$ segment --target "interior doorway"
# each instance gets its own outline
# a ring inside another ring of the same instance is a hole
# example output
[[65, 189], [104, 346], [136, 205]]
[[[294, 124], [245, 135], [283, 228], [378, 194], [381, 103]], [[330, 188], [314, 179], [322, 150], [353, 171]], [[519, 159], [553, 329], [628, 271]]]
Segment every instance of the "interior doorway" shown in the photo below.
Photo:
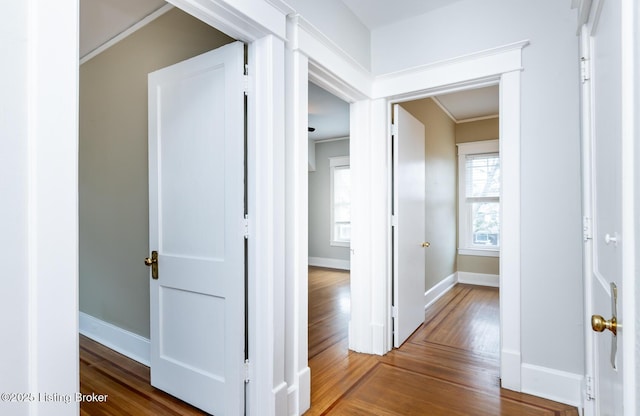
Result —
[[[478, 337], [483, 339], [481, 349], [499, 361], [500, 351], [500, 320], [498, 303], [500, 280], [500, 234], [501, 190], [499, 141], [500, 131], [499, 85], [485, 85], [478, 88], [462, 89], [454, 92], [437, 94], [402, 102], [398, 104], [425, 126], [424, 138], [425, 216], [423, 247], [427, 248], [424, 264], [425, 294], [422, 300], [428, 318], [430, 306], [457, 285], [481, 288], [486, 287], [487, 293], [495, 293], [495, 305], [490, 301], [487, 306], [479, 303], [477, 307], [486, 311], [482, 333]], [[394, 136], [392, 154], [396, 164], [398, 145]], [[393, 249], [393, 263], [401, 259]], [[398, 191], [398, 185], [394, 179], [394, 196]], [[393, 133], [398, 134], [399, 128], [394, 126]], [[400, 221], [396, 219], [393, 223], [395, 228]], [[460, 302], [467, 310], [470, 305]], [[399, 276], [394, 276], [394, 286]], [[414, 241], [416, 248], [421, 241]], [[394, 318], [397, 310], [394, 303]]]
[[[149, 366], [151, 342], [149, 272], [142, 260], [149, 255], [149, 208], [148, 155], [147, 74], [231, 43], [233, 39], [180, 9], [163, 6], [155, 17], [99, 53], [90, 53], [85, 56], [80, 67], [80, 146], [79, 163], [80, 235], [79, 312], [81, 333], [145, 365]], [[233, 398], [237, 408], [244, 405], [244, 382], [240, 378], [240, 370], [245, 357], [239, 357], [244, 341], [238, 341], [235, 351], [241, 350], [235, 360], [238, 366]], [[178, 396], [210, 411], [211, 407], [198, 399], [175, 392]], [[240, 86], [234, 106], [236, 113], [242, 114], [243, 91]], [[191, 359], [195, 356], [177, 343], [170, 347]], [[237, 156], [243, 154], [241, 129], [240, 138], [233, 141], [241, 147], [233, 150]], [[236, 79], [242, 79], [243, 65], [236, 59]], [[109, 396], [111, 403], [126, 399], [115, 392]], [[239, 230], [236, 234], [240, 249], [244, 249], [244, 240]], [[245, 54], [241, 45], [237, 45], [235, 56], [241, 58]], [[180, 314], [171, 313], [178, 329], [185, 325], [174, 318]], [[244, 255], [236, 256], [238, 265], [244, 261]], [[242, 202], [239, 202], [238, 218], [242, 217]], [[244, 297], [244, 289], [240, 288], [236, 298]], [[208, 365], [212, 362], [210, 357], [199, 362]], [[178, 215], [184, 228], [184, 216]], [[179, 184], [175, 189], [187, 189]], [[240, 304], [235, 311], [245, 309]], [[239, 117], [239, 127], [244, 124]], [[243, 332], [236, 339], [244, 338]]]
[[308, 83], [308, 90], [308, 237], [308, 356], [311, 375], [312, 406], [315, 400], [314, 394], [320, 387], [320, 378], [329, 370], [330, 362], [326, 357], [348, 356], [348, 328], [350, 316], [351, 293], [350, 288], [351, 183], [349, 131], [350, 127], [349, 104], [313, 83]]
[[[407, 101], [399, 104], [424, 126], [424, 230], [422, 246], [425, 254], [421, 272], [424, 283], [424, 298], [418, 299], [429, 314], [428, 308], [437, 300], [458, 283], [493, 287], [498, 294], [499, 278], [499, 242], [500, 238], [499, 207], [499, 155], [498, 151], [499, 125], [499, 91], [497, 85]], [[486, 316], [486, 328], [494, 328], [483, 332], [482, 338], [496, 338], [485, 342], [496, 346], [495, 357], [499, 355], [499, 315]], [[397, 164], [398, 145], [394, 136], [394, 164]], [[394, 183], [394, 194], [399, 192], [401, 186], [396, 179]], [[394, 269], [394, 273], [408, 269], [400, 267]], [[403, 259], [394, 255], [394, 264]], [[413, 245], [418, 248], [422, 241], [415, 241]], [[465, 197], [468, 190], [476, 192]], [[472, 188], [466, 186], [467, 180]]]

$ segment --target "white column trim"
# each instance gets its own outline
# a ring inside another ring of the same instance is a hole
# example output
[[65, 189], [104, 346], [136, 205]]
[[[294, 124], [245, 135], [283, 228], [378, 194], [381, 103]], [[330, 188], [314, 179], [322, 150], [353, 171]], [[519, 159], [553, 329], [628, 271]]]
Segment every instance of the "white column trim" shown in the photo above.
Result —
[[311, 403], [310, 394], [310, 371], [308, 365], [308, 162], [309, 158], [308, 121], [308, 58], [298, 51], [292, 51], [289, 44], [286, 53], [287, 69], [286, 90], [287, 116], [286, 135], [286, 225], [286, 329], [287, 374], [286, 379], [289, 384], [288, 415], [301, 414], [310, 408]]
[[282, 41], [270, 35], [250, 43], [249, 49], [250, 77], [251, 83], [248, 98], [248, 183], [249, 237], [248, 241], [249, 259], [249, 303], [248, 307], [249, 333], [249, 358], [253, 365], [253, 380], [248, 386], [248, 409], [251, 414], [278, 415], [285, 414], [287, 407], [287, 384], [285, 380], [285, 369], [287, 357], [285, 351], [285, 243], [284, 238], [285, 186], [285, 160], [284, 133], [285, 129], [284, 64], [284, 45]]
[[[56, 392], [62, 395], [73, 395], [79, 389], [78, 282], [78, 76], [78, 2], [51, 2], [44, 0], [30, 0], [27, 9], [26, 20], [27, 32], [23, 42], [26, 49], [27, 96], [24, 120], [26, 127], [26, 156], [24, 160], [26, 171], [16, 172], [16, 180], [21, 180], [27, 188], [27, 236], [15, 236], [26, 244], [28, 293], [23, 312], [15, 311], [11, 313], [27, 314], [28, 336], [15, 342], [25, 343], [24, 348], [28, 350], [28, 390], [21, 393]], [[73, 402], [60, 408], [56, 403], [34, 401], [28, 404], [16, 405], [17, 412], [28, 407], [29, 414], [70, 415], [79, 413], [79, 404]], [[21, 276], [6, 276], [18, 280]]]
[[500, 285], [501, 359], [501, 381], [504, 388], [521, 391], [520, 366], [509, 368], [510, 363], [505, 356], [508, 350], [521, 357], [521, 258], [520, 243], [521, 239], [520, 224], [520, 176], [521, 172], [520, 159], [520, 127], [521, 109], [520, 89], [521, 75], [520, 70], [502, 74], [500, 84], [500, 154], [502, 175], [501, 194], [501, 221]]

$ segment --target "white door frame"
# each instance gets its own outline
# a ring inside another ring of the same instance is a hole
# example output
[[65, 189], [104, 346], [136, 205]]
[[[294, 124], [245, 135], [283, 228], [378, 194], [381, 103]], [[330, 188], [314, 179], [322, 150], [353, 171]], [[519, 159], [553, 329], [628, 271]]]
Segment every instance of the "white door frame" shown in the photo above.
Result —
[[[15, 363], [15, 374], [29, 374], [27, 384], [18, 389], [25, 392], [57, 391], [61, 393], [78, 391], [78, 356], [77, 240], [78, 50], [78, 3], [71, 1], [53, 4], [42, 0], [34, 0], [29, 7], [7, 5], [11, 15], [25, 15], [29, 24], [23, 32], [16, 32], [16, 42], [27, 42], [29, 60], [15, 59], [28, 84], [29, 105], [24, 111], [29, 140], [24, 156], [24, 182], [29, 184], [27, 229], [23, 235], [29, 251], [23, 265], [29, 277], [22, 304], [29, 305], [22, 346], [26, 359]], [[248, 139], [249, 144], [248, 169], [250, 222], [249, 229], [249, 338], [251, 367], [248, 397], [248, 411], [271, 415], [287, 413], [284, 344], [284, 229], [284, 122], [284, 40], [286, 33], [286, 14], [275, 5], [279, 2], [249, 1], [239, 4], [226, 0], [171, 0], [172, 4], [234, 38], [249, 43], [249, 60], [253, 72], [250, 76]], [[59, 415], [77, 414], [78, 403], [67, 406], [57, 406], [47, 413]], [[35, 403], [28, 407], [35, 413], [39, 408], [51, 410], [53, 404]], [[21, 137], [20, 131], [15, 129], [15, 137]], [[16, 91], [16, 99], [22, 99]]]
[[[399, 73], [379, 76], [374, 83], [374, 97], [384, 97], [384, 103], [378, 106], [373, 122], [385, 123], [373, 129], [375, 146], [386, 146], [385, 152], [389, 152], [390, 122], [390, 111], [392, 103], [466, 89], [500, 83], [500, 153], [502, 162], [501, 169], [503, 173], [501, 200], [502, 217], [501, 221], [500, 286], [501, 291], [500, 302], [501, 340], [500, 354], [502, 387], [521, 392], [521, 352], [520, 265], [521, 261], [520, 244], [520, 126], [521, 113], [520, 82], [522, 67], [522, 49], [528, 44], [528, 40]], [[387, 297], [382, 307], [387, 309], [385, 350], [391, 345], [391, 287], [391, 279], [387, 278]], [[374, 253], [374, 258], [386, 255], [389, 275], [391, 248], [387, 246], [384, 253]], [[390, 228], [390, 214], [376, 225], [376, 229]], [[382, 166], [389, 163], [388, 155], [386, 160], [377, 163]], [[385, 183], [390, 183], [390, 171]], [[383, 238], [383, 233], [379, 231], [379, 238]]]
[[[287, 363], [286, 380], [289, 387], [289, 414], [301, 414], [310, 408], [310, 396], [311, 374], [308, 365], [308, 160], [308, 81], [312, 82], [349, 103], [364, 99], [368, 96], [358, 88], [368, 89], [369, 74], [346, 55], [341, 52], [320, 32], [298, 15], [292, 15], [289, 20], [288, 31], [286, 86], [287, 94], [287, 123], [286, 168], [286, 279], [287, 294], [286, 307], [292, 313], [287, 313], [287, 336], [286, 341]], [[352, 105], [351, 132], [354, 127]]]
[[[307, 80], [311, 81], [350, 103], [350, 155], [352, 178], [359, 186], [354, 188], [352, 196], [351, 287], [351, 319], [349, 325], [349, 348], [359, 352], [383, 354], [391, 350], [391, 301], [390, 220], [391, 205], [388, 138], [390, 134], [390, 103], [490, 84], [500, 84], [500, 152], [504, 160], [503, 194], [501, 200], [503, 211], [503, 244], [500, 261], [501, 275], [501, 375], [503, 387], [521, 392], [520, 291], [520, 75], [522, 68], [522, 50], [529, 42], [523, 41], [442, 62], [375, 78], [349, 58], [302, 18], [297, 16], [289, 21], [289, 100], [293, 121], [289, 126], [290, 141], [287, 166], [295, 178], [288, 178], [288, 241], [292, 241], [292, 247], [288, 249], [287, 281], [296, 286], [289, 304], [295, 311], [296, 334], [288, 342], [288, 346], [297, 356], [296, 366], [288, 376], [297, 378], [301, 399], [304, 395], [309, 381], [307, 354], [307, 249], [308, 239], [307, 216], [308, 195], [307, 170]], [[300, 400], [298, 412], [306, 410], [307, 401]]]

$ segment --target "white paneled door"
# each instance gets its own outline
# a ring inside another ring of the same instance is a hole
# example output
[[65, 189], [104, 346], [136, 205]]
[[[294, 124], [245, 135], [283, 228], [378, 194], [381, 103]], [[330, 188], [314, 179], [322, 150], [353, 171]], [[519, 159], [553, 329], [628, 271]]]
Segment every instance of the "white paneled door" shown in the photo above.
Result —
[[427, 245], [424, 240], [425, 226], [425, 129], [423, 124], [397, 104], [393, 106], [394, 114], [393, 163], [394, 226], [393, 231], [393, 315], [394, 347], [399, 348], [413, 332], [425, 321], [425, 250]]
[[150, 275], [151, 333], [151, 384], [215, 416], [244, 414], [245, 305], [244, 178], [244, 99], [243, 82], [244, 46], [237, 42], [149, 74], [149, 185], [150, 249], [157, 252], [157, 257], [151, 256], [146, 262], [152, 266]]
[[588, 202], [592, 212], [592, 226], [591, 241], [587, 238], [586, 244], [592, 244], [591, 261], [587, 266], [591, 299], [587, 299], [591, 313], [593, 357], [593, 380], [592, 395], [595, 405], [595, 415], [627, 415], [623, 408], [623, 376], [624, 368], [623, 345], [624, 330], [615, 327], [623, 322], [622, 294], [625, 289], [622, 283], [622, 255], [626, 232], [634, 230], [625, 230], [622, 223], [622, 99], [621, 8], [620, 1], [601, 1], [593, 10], [589, 39], [591, 47], [591, 79], [584, 82], [590, 83], [591, 109], [590, 115], [592, 132], [590, 188], [585, 194], [592, 196]]

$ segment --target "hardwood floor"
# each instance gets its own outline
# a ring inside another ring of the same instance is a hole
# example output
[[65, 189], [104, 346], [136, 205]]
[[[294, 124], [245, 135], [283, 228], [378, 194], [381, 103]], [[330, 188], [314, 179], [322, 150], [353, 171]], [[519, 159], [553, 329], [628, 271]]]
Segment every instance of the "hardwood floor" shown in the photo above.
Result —
[[[304, 415], [434, 415], [516, 415], [521, 416], [550, 415], [559, 416], [578, 415], [577, 409], [566, 405], [506, 390], [500, 389], [498, 360], [499, 340], [499, 310], [497, 289], [458, 284], [427, 311], [424, 323], [401, 348], [394, 350], [383, 357], [348, 352], [346, 336], [327, 348], [326, 341], [320, 352], [310, 356], [312, 383], [311, 409]], [[309, 309], [317, 309], [312, 316], [329, 316], [330, 312], [315, 304], [316, 300], [327, 306], [331, 304], [327, 299], [317, 299], [311, 295], [316, 285], [327, 286], [321, 278], [337, 279], [339, 285], [344, 285], [345, 273], [311, 268], [309, 274]], [[311, 340], [325, 339], [314, 332], [317, 328], [331, 326], [326, 323], [316, 327], [310, 311], [309, 328], [310, 352], [319, 349]], [[337, 327], [345, 324], [349, 317], [336, 313]]]
[[150, 385], [150, 372], [149, 368], [81, 335], [80, 338], [80, 391], [84, 394], [104, 394], [108, 395], [106, 402], [80, 402], [80, 416], [144, 416], [173, 415], [177, 416], [204, 415], [207, 414], [155, 388]]
[[[561, 416], [578, 415], [576, 408], [499, 388], [498, 373], [498, 293], [496, 289], [462, 285], [457, 286], [440, 299], [427, 311], [425, 322], [400, 349], [394, 350], [383, 357], [348, 352], [347, 327], [349, 316], [349, 273], [310, 267], [309, 276], [309, 362], [312, 374], [311, 409], [304, 415], [378, 415], [382, 416], [429, 415], [476, 415]], [[150, 386], [150, 373], [148, 368], [82, 336], [80, 340], [80, 389], [83, 394], [108, 394], [107, 403], [81, 402], [81, 416], [134, 415], [205, 415], [201, 411]]]

